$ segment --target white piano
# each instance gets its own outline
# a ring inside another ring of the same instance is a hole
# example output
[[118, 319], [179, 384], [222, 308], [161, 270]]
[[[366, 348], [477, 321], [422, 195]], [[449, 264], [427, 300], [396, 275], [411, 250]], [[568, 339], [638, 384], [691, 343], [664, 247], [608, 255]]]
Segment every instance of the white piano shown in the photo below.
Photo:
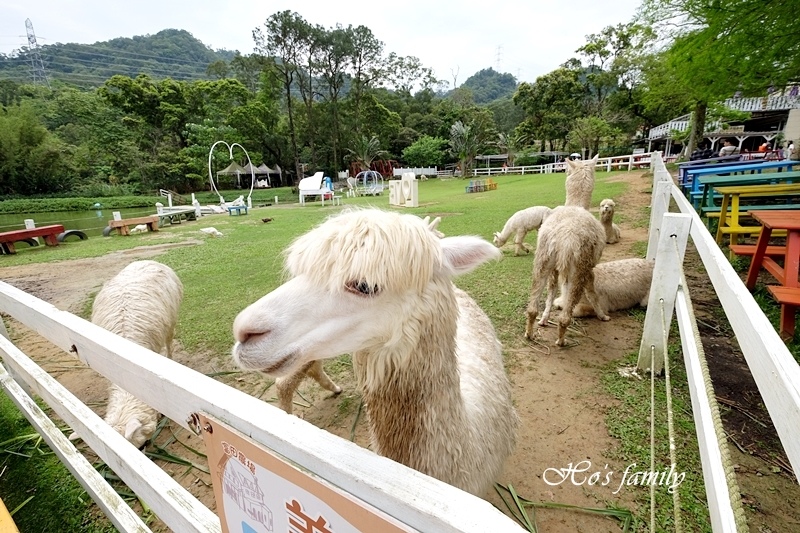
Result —
[[320, 196], [324, 207], [325, 197], [327, 194], [331, 200], [333, 197], [333, 191], [323, 185], [323, 172], [316, 172], [313, 176], [312, 176], [301, 179], [298, 186], [299, 194], [299, 201], [300, 205], [305, 205], [305, 197], [310, 196]]

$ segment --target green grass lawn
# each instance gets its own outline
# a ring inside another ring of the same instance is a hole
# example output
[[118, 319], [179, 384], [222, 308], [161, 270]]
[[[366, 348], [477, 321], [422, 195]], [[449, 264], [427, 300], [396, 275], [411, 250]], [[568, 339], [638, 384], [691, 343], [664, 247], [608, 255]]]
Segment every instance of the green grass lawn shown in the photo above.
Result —
[[[22, 248], [17, 255], [0, 257], [0, 266], [98, 256], [114, 251], [140, 246], [200, 239], [205, 244], [171, 249], [157, 259], [177, 271], [186, 288], [177, 335], [186, 352], [208, 354], [212, 357], [229, 359], [232, 342], [231, 323], [242, 309], [281, 284], [285, 279], [283, 268], [283, 251], [291, 241], [342, 208], [311, 202], [304, 207], [282, 200], [277, 205], [253, 209], [245, 216], [217, 215], [166, 228], [162, 231], [125, 237], [93, 238], [86, 241], [71, 241], [57, 247]], [[493, 232], [501, 230], [508, 217], [518, 210], [535, 205], [557, 206], [564, 202], [564, 173], [544, 175], [511, 175], [497, 177], [498, 190], [467, 194], [463, 191], [467, 181], [433, 179], [419, 183], [419, 208], [398, 209], [421, 216], [442, 216], [440, 228], [446, 235], [477, 235], [491, 241]], [[524, 312], [529, 295], [533, 254], [520, 258], [510, 258], [507, 250], [506, 259], [480, 268], [455, 280], [456, 284], [470, 293], [490, 316], [507, 351], [523, 349]], [[646, 450], [648, 437], [630, 429], [631, 418], [614, 411], [611, 432], [621, 437], [634, 433], [637, 440], [620, 452], [628, 463], [649, 461]], [[625, 183], [608, 183], [609, 173], [598, 173], [592, 202], [594, 209], [603, 198], [616, 198], [624, 192]], [[344, 198], [344, 207], [388, 207], [388, 190], [381, 197]], [[0, 427], [16, 424], [12, 409], [4, 408], [0, 410]], [[220, 238], [206, 238], [198, 229], [214, 226], [225, 235]], [[62, 513], [47, 507], [40, 507], [36, 498], [28, 504], [32, 513]], [[25, 490], [36, 492], [36, 487], [12, 491], [12, 500], [21, 502]], [[270, 190], [270, 197], [291, 198], [290, 190]], [[6, 477], [0, 477], [3, 497], [9, 490]], [[701, 488], [688, 498], [705, 501]], [[15, 457], [13, 469], [27, 471]], [[527, 241], [535, 246], [535, 233], [528, 236]], [[36, 479], [36, 471], [19, 476]], [[613, 389], [620, 390], [621, 385], [613, 379]], [[271, 216], [274, 220], [266, 224], [260, 220]], [[0, 461], [8, 462], [10, 456], [3, 454]], [[11, 437], [0, 432], [0, 440]], [[636, 246], [635, 251], [642, 252], [643, 246]], [[0, 396], [0, 407], [7, 400]], [[679, 415], [691, 421], [685, 412]], [[237, 195], [227, 192], [225, 198]], [[693, 437], [689, 429], [687, 441]]]

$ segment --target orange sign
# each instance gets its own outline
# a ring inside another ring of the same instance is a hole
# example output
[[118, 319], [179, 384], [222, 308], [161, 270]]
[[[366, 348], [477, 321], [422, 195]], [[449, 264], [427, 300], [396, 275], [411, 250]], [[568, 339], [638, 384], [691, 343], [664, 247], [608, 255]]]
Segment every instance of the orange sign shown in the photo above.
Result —
[[407, 533], [415, 530], [321, 479], [305, 472], [221, 422], [200, 414], [201, 427], [206, 428], [202, 433], [208, 457], [217, 507], [223, 533], [354, 533], [365, 532]]

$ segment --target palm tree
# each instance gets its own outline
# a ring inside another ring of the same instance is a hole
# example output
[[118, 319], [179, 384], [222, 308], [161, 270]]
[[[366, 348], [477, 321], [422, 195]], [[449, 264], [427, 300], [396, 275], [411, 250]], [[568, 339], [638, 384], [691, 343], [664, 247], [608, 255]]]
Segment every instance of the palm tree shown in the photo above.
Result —
[[376, 135], [368, 138], [364, 135], [356, 138], [353, 144], [353, 148], [346, 150], [349, 152], [348, 159], [356, 162], [359, 166], [361, 170], [369, 170], [374, 160], [384, 157], [388, 152], [380, 148], [380, 142]]
[[451, 125], [450, 138], [450, 151], [452, 155], [458, 159], [461, 171], [462, 178], [467, 175], [469, 167], [477, 154], [479, 147], [479, 139], [474, 135], [471, 127], [463, 124], [460, 120]]
[[515, 158], [525, 145], [527, 141], [527, 136], [518, 132], [510, 133], [498, 133], [498, 139], [496, 143], [497, 147], [506, 153], [508, 166], [514, 166]]

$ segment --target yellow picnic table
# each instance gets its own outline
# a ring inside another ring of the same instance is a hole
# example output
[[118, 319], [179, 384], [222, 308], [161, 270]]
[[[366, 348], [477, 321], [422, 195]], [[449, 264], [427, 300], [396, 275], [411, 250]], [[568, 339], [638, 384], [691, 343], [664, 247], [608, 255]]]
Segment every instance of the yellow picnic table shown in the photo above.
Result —
[[[716, 237], [716, 242], [721, 244], [724, 235], [729, 233], [731, 246], [737, 244], [739, 234], [759, 234], [762, 226], [741, 226], [740, 217], [751, 208], [747, 206], [741, 206], [740, 202], [741, 198], [774, 198], [800, 196], [800, 184], [796, 183], [789, 184], [781, 183], [779, 184], [749, 185], [739, 185], [715, 187], [716, 191], [722, 195], [722, 200], [720, 208], [720, 217]], [[792, 204], [785, 204], [776, 203], [775, 208], [784, 209], [791, 209]], [[766, 206], [760, 205], [756, 209], [763, 210]]]

